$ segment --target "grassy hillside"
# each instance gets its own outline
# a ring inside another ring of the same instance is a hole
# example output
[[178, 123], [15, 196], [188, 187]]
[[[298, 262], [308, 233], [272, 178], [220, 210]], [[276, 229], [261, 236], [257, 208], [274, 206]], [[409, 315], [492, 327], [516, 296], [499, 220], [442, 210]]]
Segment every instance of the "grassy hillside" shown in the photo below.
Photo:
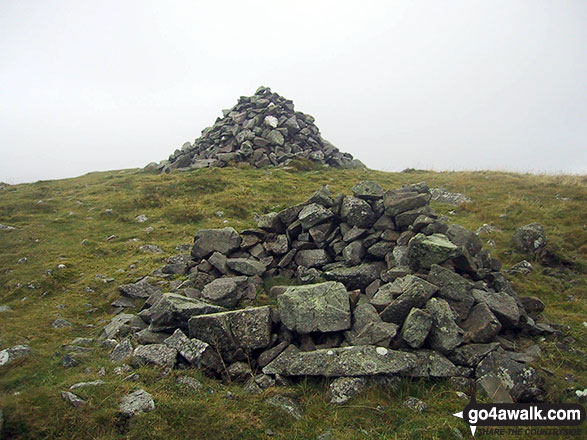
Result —
[[[432, 172], [388, 173], [365, 170], [328, 170], [298, 171], [227, 168], [156, 176], [135, 170], [94, 173], [78, 178], [9, 186], [0, 189], [0, 223], [16, 227], [13, 231], [0, 230], [0, 303], [13, 309], [0, 314], [0, 349], [19, 344], [30, 344], [34, 355], [0, 369], [0, 408], [4, 413], [4, 435], [10, 438], [129, 439], [162, 438], [284, 438], [313, 439], [330, 432], [333, 439], [455, 438], [455, 427], [467, 438], [469, 432], [462, 421], [451, 416], [465, 405], [445, 381], [403, 380], [397, 390], [372, 389], [339, 408], [328, 404], [326, 380], [308, 380], [289, 388], [273, 388], [261, 396], [245, 394], [238, 385], [225, 385], [201, 376], [198, 371], [176, 371], [166, 377], [152, 367], [139, 369], [140, 382], [123, 382], [124, 375], [116, 375], [104, 349], [96, 348], [85, 356], [79, 366], [67, 370], [60, 365], [64, 345], [76, 337], [96, 337], [106, 321], [114, 315], [109, 303], [118, 298], [117, 285], [133, 281], [160, 266], [165, 257], [177, 253], [175, 246], [191, 242], [198, 228], [232, 226], [239, 230], [253, 225], [253, 214], [274, 211], [306, 200], [320, 185], [329, 184], [332, 192], [350, 193], [351, 186], [359, 180], [371, 179], [389, 189], [420, 181], [470, 196], [474, 202], [457, 207], [432, 202], [434, 209], [473, 231], [487, 222], [503, 231], [482, 235], [483, 241], [494, 240], [490, 252], [504, 263], [504, 270], [527, 257], [512, 250], [512, 235], [515, 227], [536, 221], [545, 225], [556, 267], [546, 267], [533, 260], [535, 271], [529, 275], [508, 275], [518, 293], [540, 297], [547, 305], [546, 316], [550, 321], [570, 326], [561, 337], [536, 338], [523, 344], [539, 343], [544, 353], [534, 366], [547, 369], [549, 401], [576, 401], [576, 397], [563, 391], [570, 387], [586, 388], [587, 317], [586, 270], [587, 238], [587, 177], [541, 176], [493, 172]], [[134, 418], [124, 427], [115, 416], [120, 396], [141, 386], [153, 395], [157, 410]], [[306, 416], [299, 422], [264, 404], [263, 398], [272, 393], [292, 394], [300, 399]], [[76, 390], [88, 403], [83, 409], [73, 409], [58, 394], [76, 382], [96, 380], [99, 368], [106, 368], [103, 386]], [[204, 390], [194, 391], [176, 384], [174, 375], [191, 375], [204, 383]], [[428, 402], [429, 410], [419, 415], [401, 405], [411, 395]], [[146, 243], [162, 247], [164, 254], [143, 253], [138, 248]], [[73, 324], [72, 328], [54, 329], [50, 324], [60, 316]], [[142, 213], [149, 218], [144, 224], [134, 220]]]

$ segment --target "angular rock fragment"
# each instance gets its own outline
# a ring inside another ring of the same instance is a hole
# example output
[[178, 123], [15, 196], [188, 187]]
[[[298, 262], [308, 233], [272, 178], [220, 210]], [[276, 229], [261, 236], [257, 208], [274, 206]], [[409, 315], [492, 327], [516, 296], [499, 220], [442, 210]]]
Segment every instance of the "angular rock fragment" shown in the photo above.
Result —
[[428, 340], [431, 347], [436, 350], [446, 355], [464, 342], [463, 333], [462, 329], [455, 323], [454, 315], [447, 302], [440, 298], [431, 298], [426, 304], [425, 309], [433, 316], [433, 322]]
[[267, 347], [271, 341], [271, 313], [269, 306], [217, 313], [192, 317], [189, 321], [189, 338], [196, 338], [211, 345], [222, 354], [223, 358], [231, 360], [239, 348], [247, 354], [254, 350]]
[[408, 275], [403, 279], [402, 286], [402, 293], [387, 306], [381, 313], [381, 318], [387, 322], [392, 322], [399, 325], [402, 324], [412, 308], [420, 308], [428, 301], [437, 290], [437, 287], [418, 277], [412, 275]]
[[388, 347], [391, 341], [396, 335], [398, 328], [397, 324], [383, 322], [376, 310], [372, 305], [366, 302], [360, 302], [353, 312], [353, 324], [351, 329], [344, 332], [345, 339], [352, 345], [372, 345]]
[[354, 396], [362, 392], [368, 386], [367, 380], [363, 377], [340, 377], [334, 380], [333, 380], [329, 387], [330, 403], [339, 405], [347, 402]]
[[303, 334], [317, 331], [324, 332], [331, 332], [349, 329], [351, 325], [351, 318], [349, 296], [343, 284], [335, 282], [326, 282], [317, 284], [302, 286], [291, 286], [282, 294], [277, 297], [281, 320], [288, 329]]
[[170, 332], [178, 328], [187, 331], [187, 323], [190, 317], [197, 315], [224, 311], [225, 309], [219, 305], [212, 304], [199, 300], [190, 298], [174, 293], [165, 293], [159, 301], [150, 308], [150, 323], [149, 330], [156, 332]]
[[450, 242], [448, 238], [442, 234], [433, 234], [429, 236], [418, 234], [410, 240], [408, 247], [408, 256], [409, 266], [416, 271], [420, 269], [428, 269], [434, 264], [440, 264], [451, 258], [457, 256], [457, 246]]
[[144, 390], [140, 389], [122, 398], [119, 408], [122, 416], [131, 417], [142, 412], [148, 412], [155, 409], [155, 403], [151, 395]]
[[477, 343], [487, 343], [492, 342], [499, 333], [502, 327], [501, 324], [485, 303], [479, 303], [472, 308], [468, 318], [462, 323], [462, 327], [465, 331], [465, 340]]
[[372, 263], [363, 263], [357, 266], [335, 268], [324, 272], [324, 277], [328, 280], [342, 282], [348, 290], [360, 289], [364, 289], [372, 282], [377, 279], [385, 268], [385, 264], [380, 262], [376, 262]]
[[136, 347], [133, 353], [132, 363], [136, 367], [147, 365], [154, 365], [160, 367], [174, 368], [177, 360], [177, 350], [164, 344], [153, 344], [149, 345]]
[[400, 337], [411, 347], [416, 349], [422, 346], [428, 336], [433, 321], [430, 313], [424, 310], [417, 308], [412, 308], [404, 322], [401, 330]]
[[[242, 298], [246, 296], [248, 291], [253, 288], [248, 282], [247, 276], [240, 276], [238, 277], [228, 277], [216, 279], [206, 285], [202, 291], [202, 299], [217, 306], [232, 308], [236, 306]], [[211, 310], [204, 313], [216, 313], [223, 310]]]
[[222, 229], [207, 229], [201, 230], [195, 235], [193, 247], [191, 253], [192, 257], [197, 260], [210, 256], [214, 251], [226, 255], [232, 251], [238, 249], [241, 243], [242, 239], [234, 228], [230, 227], [227, 227]]

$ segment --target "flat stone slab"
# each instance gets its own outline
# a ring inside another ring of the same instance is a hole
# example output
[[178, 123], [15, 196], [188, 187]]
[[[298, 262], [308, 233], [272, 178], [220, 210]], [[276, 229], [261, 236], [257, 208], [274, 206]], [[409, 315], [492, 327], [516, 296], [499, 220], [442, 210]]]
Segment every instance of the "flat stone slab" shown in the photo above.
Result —
[[406, 372], [416, 367], [417, 357], [413, 354], [369, 345], [361, 346], [351, 346], [342, 348], [322, 349], [306, 352], [302, 352], [291, 345], [262, 370], [264, 374], [278, 374], [286, 376], [313, 376], [336, 377], [359, 376], [383, 374], [394, 374]]

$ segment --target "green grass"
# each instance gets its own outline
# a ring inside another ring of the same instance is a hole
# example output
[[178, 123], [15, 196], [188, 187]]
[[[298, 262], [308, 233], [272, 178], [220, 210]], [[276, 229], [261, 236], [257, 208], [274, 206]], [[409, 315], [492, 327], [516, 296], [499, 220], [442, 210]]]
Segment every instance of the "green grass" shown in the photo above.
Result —
[[[112, 315], [109, 303], [118, 297], [117, 286], [151, 272], [182, 243], [190, 243], [197, 229], [233, 226], [238, 230], [253, 226], [253, 215], [278, 210], [307, 199], [320, 185], [329, 184], [332, 192], [350, 193], [351, 186], [359, 180], [372, 179], [387, 189], [421, 181], [468, 195], [474, 202], [457, 207], [432, 203], [436, 210], [473, 231], [486, 222], [503, 230], [483, 237], [496, 243], [488, 249], [508, 267], [527, 257], [512, 250], [512, 233], [517, 226], [537, 221], [546, 227], [551, 252], [571, 265], [552, 269], [533, 262], [536, 271], [527, 276], [508, 276], [519, 294], [539, 296], [547, 305], [546, 318], [570, 326], [565, 343], [575, 351], [564, 351], [555, 337], [522, 341], [524, 345], [540, 342], [544, 355], [534, 366], [548, 368], [547, 385], [550, 400], [573, 400], [565, 388], [586, 386], [587, 329], [583, 323], [586, 319], [587, 179], [583, 176], [543, 176], [493, 172], [433, 172], [387, 173], [368, 170], [307, 169], [302, 164], [293, 170], [229, 168], [160, 175], [128, 170], [89, 174], [78, 178], [10, 186], [0, 192], [0, 223], [17, 227], [17, 231], [0, 231], [0, 305], [9, 305], [14, 311], [0, 314], [0, 347], [29, 343], [35, 355], [0, 370], [0, 407], [4, 412], [4, 435], [10, 438], [36, 439], [55, 438], [79, 439], [150, 438], [267, 438], [267, 429], [277, 438], [313, 439], [330, 429], [335, 439], [450, 439], [456, 426], [467, 438], [467, 426], [450, 415], [465, 406], [444, 381], [403, 380], [398, 390], [372, 389], [339, 408], [327, 403], [328, 380], [307, 380], [286, 389], [271, 389], [261, 396], [246, 395], [237, 385], [227, 385], [202, 377], [198, 371], [179, 371], [161, 378], [158, 369], [140, 369], [141, 380], [133, 384], [114, 374], [104, 349], [95, 349], [79, 366], [67, 371], [60, 366], [62, 346], [78, 336], [95, 337]], [[117, 403], [124, 393], [141, 386], [154, 395], [157, 409], [123, 424], [116, 416]], [[89, 403], [81, 410], [72, 409], [58, 394], [77, 381], [96, 380], [99, 367], [106, 367], [105, 386], [77, 391]], [[298, 397], [307, 416], [301, 421], [293, 421], [262, 401], [270, 393], [287, 393]], [[180, 386], [173, 380], [177, 374], [191, 374], [205, 384], [204, 390], [194, 392]], [[400, 405], [407, 396], [416, 396], [429, 403], [429, 411], [418, 415]], [[60, 315], [74, 324], [72, 329], [54, 330], [49, 324]], [[166, 254], [145, 254], [138, 250], [143, 243], [161, 246]], [[106, 284], [96, 278], [97, 273], [116, 280]], [[150, 220], [139, 224], [133, 218], [144, 213]], [[280, 280], [266, 280], [266, 291]], [[262, 290], [259, 301], [271, 301]], [[574, 375], [577, 382], [566, 381], [567, 375]], [[23, 256], [29, 260], [23, 264], [16, 263]], [[226, 399], [227, 390], [237, 398]], [[117, 239], [104, 241], [113, 234]]]

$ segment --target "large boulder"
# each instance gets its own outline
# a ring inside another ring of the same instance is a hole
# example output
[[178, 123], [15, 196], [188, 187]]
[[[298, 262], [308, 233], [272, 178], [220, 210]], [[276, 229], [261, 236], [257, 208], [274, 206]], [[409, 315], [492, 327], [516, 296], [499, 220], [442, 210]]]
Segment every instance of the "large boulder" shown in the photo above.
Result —
[[210, 255], [214, 252], [218, 252], [225, 255], [239, 248], [241, 242], [241, 238], [235, 229], [230, 227], [219, 229], [204, 229], [197, 232], [194, 239], [194, 244], [191, 253], [192, 257], [197, 260], [208, 257]]
[[547, 243], [547, 239], [544, 227], [538, 223], [532, 223], [516, 229], [513, 236], [514, 245], [517, 250], [523, 253], [533, 254], [543, 249]]
[[150, 323], [149, 330], [156, 332], [172, 331], [179, 328], [187, 332], [189, 318], [196, 315], [220, 312], [225, 310], [223, 307], [196, 299], [190, 298], [174, 293], [165, 293], [158, 302], [157, 302], [149, 309]]
[[189, 321], [189, 338], [196, 338], [209, 344], [219, 351], [225, 360], [231, 361], [238, 350], [248, 354], [254, 350], [267, 347], [271, 341], [271, 309], [267, 306], [227, 312], [217, 313], [192, 317]]
[[504, 327], [509, 328], [517, 327], [519, 323], [521, 314], [515, 298], [504, 292], [490, 292], [477, 289], [473, 289], [472, 292], [474, 298], [477, 303], [485, 303], [498, 319]]
[[368, 345], [329, 349], [319, 349], [314, 351], [302, 352], [292, 345], [285, 349], [280, 355], [263, 369], [264, 374], [278, 374], [286, 376], [313, 376], [336, 377], [375, 375], [380, 374], [395, 374], [408, 371], [416, 366], [416, 356], [410, 353], [392, 350], [382, 347], [377, 347]]
[[343, 199], [341, 210], [341, 216], [344, 221], [351, 226], [356, 226], [360, 228], [369, 228], [377, 221], [378, 217], [373, 211], [369, 203], [356, 197], [348, 196]]
[[422, 269], [429, 269], [434, 264], [440, 264], [451, 258], [457, 256], [457, 251], [458, 247], [454, 244], [444, 234], [432, 234], [428, 236], [419, 233], [410, 240], [408, 246], [408, 258], [409, 266], [415, 271]]
[[277, 297], [282, 323], [290, 330], [303, 334], [317, 331], [322, 332], [331, 332], [349, 329], [351, 325], [351, 315], [349, 297], [345, 286], [338, 282], [326, 282], [317, 284], [300, 286], [291, 286], [282, 294]]

